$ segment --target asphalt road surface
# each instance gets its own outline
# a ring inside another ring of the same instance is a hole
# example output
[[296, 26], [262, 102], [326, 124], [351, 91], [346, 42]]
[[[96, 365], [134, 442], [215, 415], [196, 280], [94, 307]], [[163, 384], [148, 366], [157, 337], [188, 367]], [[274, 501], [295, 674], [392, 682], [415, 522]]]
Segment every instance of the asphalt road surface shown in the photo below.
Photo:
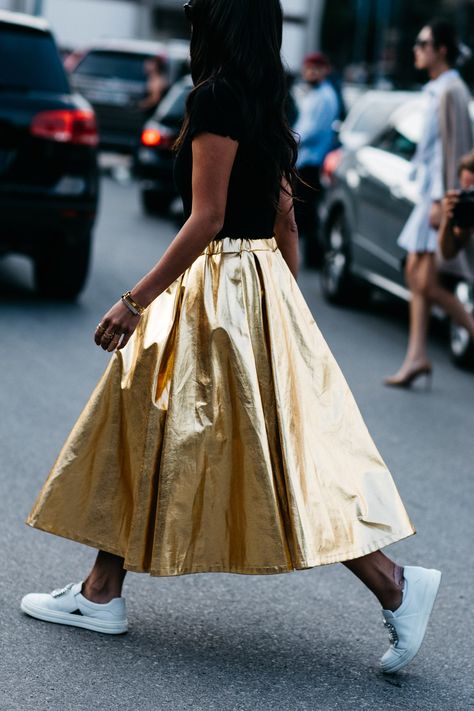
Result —
[[87, 288], [77, 304], [56, 304], [35, 298], [28, 261], [12, 256], [0, 262], [0, 310], [1, 402], [0, 539], [2, 554], [0, 582], [0, 709], [28, 711], [102, 709], [118, 711], [251, 711], [413, 710], [467, 711], [474, 708], [473, 605], [474, 375], [452, 367], [440, 328], [434, 329], [430, 342], [434, 368], [433, 391], [394, 392], [381, 387], [381, 378], [399, 366], [406, 340], [405, 311], [382, 301], [365, 310], [331, 308], [322, 301], [315, 272], [302, 272], [299, 284], [351, 386], [374, 438], [391, 469], [418, 534], [388, 550], [400, 563], [440, 567], [444, 574], [440, 593], [422, 651], [409, 668], [394, 677], [383, 677], [376, 663], [389, 644], [376, 600], [341, 564], [281, 576], [200, 575], [159, 579], [129, 574], [125, 586], [131, 628], [127, 636], [116, 638], [35, 621], [21, 614], [18, 601], [28, 591], [48, 591], [84, 577], [95, 555], [91, 549], [27, 528], [23, 522], [62, 444], [110, 357], [95, 346], [91, 336], [101, 314], [157, 260], [175, 232], [173, 222], [143, 216], [135, 186], [105, 179], [92, 270]]

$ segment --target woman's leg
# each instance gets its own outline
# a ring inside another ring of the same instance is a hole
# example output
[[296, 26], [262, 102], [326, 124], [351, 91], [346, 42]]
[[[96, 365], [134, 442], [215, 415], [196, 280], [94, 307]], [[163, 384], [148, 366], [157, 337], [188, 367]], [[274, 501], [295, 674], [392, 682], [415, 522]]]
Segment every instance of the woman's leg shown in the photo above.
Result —
[[427, 343], [427, 338], [430, 315], [431, 304], [428, 298], [424, 287], [429, 271], [430, 260], [432, 256], [430, 253], [421, 253], [417, 254], [410, 254], [407, 263], [407, 271], [413, 265], [412, 271], [406, 276], [411, 291], [409, 337], [407, 352], [404, 365], [407, 370], [419, 367], [428, 362]]
[[404, 380], [410, 373], [419, 368], [430, 365], [427, 350], [427, 338], [431, 306], [431, 302], [427, 297], [424, 285], [431, 255], [426, 253], [408, 255], [405, 272], [407, 284], [411, 292], [409, 312], [409, 335], [407, 351], [402, 365], [395, 375], [387, 378], [386, 382], [393, 383]]
[[103, 551], [99, 551], [94, 566], [83, 584], [82, 590], [82, 594], [89, 600], [96, 603], [106, 603], [117, 597], [121, 597], [122, 586], [127, 571], [123, 567], [124, 559], [118, 556]]
[[436, 264], [435, 255], [429, 255], [428, 264], [423, 285], [426, 298], [432, 302], [437, 303], [444, 311], [449, 316], [461, 326], [467, 330], [474, 341], [474, 316], [467, 311], [459, 300], [449, 291], [443, 287], [440, 283]]
[[344, 562], [344, 565], [352, 572], [372, 591], [379, 601], [383, 609], [394, 611], [400, 606], [402, 601], [403, 581], [403, 568], [396, 564], [380, 550], [362, 557]]

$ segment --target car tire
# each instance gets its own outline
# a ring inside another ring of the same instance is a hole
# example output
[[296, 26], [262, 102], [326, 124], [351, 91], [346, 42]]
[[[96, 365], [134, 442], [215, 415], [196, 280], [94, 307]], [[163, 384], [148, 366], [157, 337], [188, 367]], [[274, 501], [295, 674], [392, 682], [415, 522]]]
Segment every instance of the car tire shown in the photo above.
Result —
[[[460, 367], [474, 369], [474, 341], [470, 338], [469, 334], [466, 330], [450, 319], [449, 324], [449, 343], [451, 356], [454, 363]], [[456, 284], [454, 291], [456, 296], [470, 313], [474, 313], [474, 287], [463, 280]]]
[[48, 298], [71, 300], [75, 299], [81, 292], [85, 284], [89, 269], [92, 239], [92, 234], [90, 228], [84, 232], [75, 234], [64, 233], [49, 237], [46, 243], [42, 245], [41, 250], [34, 258], [34, 277], [36, 289], [41, 296]]
[[148, 189], [143, 189], [141, 192], [142, 206], [146, 214], [153, 215], [167, 215], [169, 211], [172, 199], [169, 195], [156, 190]]
[[346, 216], [343, 211], [339, 211], [329, 219], [325, 231], [324, 250], [321, 273], [321, 288], [325, 299], [331, 303], [340, 304], [346, 304], [353, 301], [356, 290], [356, 286], [350, 271], [351, 258], [350, 247], [350, 230]]

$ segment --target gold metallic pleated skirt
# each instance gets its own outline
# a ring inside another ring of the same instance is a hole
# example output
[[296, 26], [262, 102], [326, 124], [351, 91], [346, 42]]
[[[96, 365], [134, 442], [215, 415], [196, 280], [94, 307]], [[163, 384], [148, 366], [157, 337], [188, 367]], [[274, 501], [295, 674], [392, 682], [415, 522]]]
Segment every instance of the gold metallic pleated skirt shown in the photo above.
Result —
[[126, 348], [114, 355], [62, 449], [27, 521], [32, 526], [124, 557], [126, 569], [161, 576], [203, 572], [262, 574], [278, 573], [356, 558], [411, 535], [414, 531], [392, 479], [367, 430], [350, 391], [299, 290], [273, 238], [249, 240], [227, 238], [212, 243], [191, 267], [147, 309]]

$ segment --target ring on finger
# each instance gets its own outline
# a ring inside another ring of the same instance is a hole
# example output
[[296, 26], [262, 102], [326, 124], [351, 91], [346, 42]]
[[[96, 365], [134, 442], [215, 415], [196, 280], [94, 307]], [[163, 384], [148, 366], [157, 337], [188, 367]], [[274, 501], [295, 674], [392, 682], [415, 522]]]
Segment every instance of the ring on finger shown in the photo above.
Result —
[[122, 334], [118, 332], [116, 333], [115, 333], [113, 337], [109, 342], [109, 348], [110, 346], [110, 345], [115, 343], [118, 344]]
[[96, 331], [99, 332], [104, 333], [106, 331], [106, 327], [105, 327], [100, 323], [99, 323], [96, 328]]

